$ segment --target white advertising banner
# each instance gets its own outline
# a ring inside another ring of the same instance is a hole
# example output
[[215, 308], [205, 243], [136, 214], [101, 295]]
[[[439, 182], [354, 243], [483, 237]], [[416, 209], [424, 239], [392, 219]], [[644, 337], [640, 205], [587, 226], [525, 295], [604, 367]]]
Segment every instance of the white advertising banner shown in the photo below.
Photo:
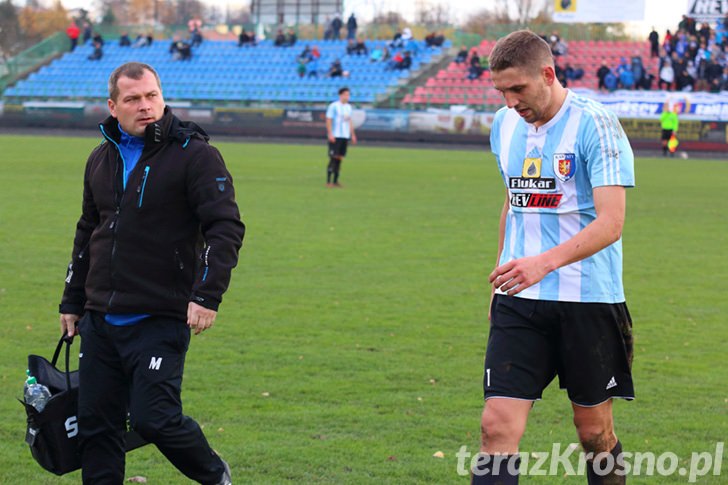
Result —
[[695, 18], [697, 22], [713, 21], [725, 17], [728, 12], [728, 0], [688, 0], [687, 9], [687, 16]]
[[608, 1], [600, 0], [554, 0], [554, 9], [553, 18], [554, 22], [575, 23], [606, 23], [644, 20], [645, 14], [645, 0], [612, 0]]

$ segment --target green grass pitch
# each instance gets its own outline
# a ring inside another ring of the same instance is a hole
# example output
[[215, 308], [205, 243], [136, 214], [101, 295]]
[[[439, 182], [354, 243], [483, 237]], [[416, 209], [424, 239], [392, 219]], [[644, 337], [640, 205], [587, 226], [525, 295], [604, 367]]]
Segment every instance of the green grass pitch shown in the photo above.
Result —
[[[346, 484], [469, 483], [457, 474], [455, 452], [464, 445], [474, 452], [478, 443], [483, 353], [487, 334], [488, 275], [495, 259], [498, 214], [505, 193], [491, 154], [479, 151], [352, 147], [342, 169], [343, 190], [325, 188], [326, 147], [218, 142], [236, 183], [237, 197], [248, 230], [242, 254], [214, 328], [191, 340], [183, 390], [185, 412], [200, 421], [212, 445], [232, 464], [235, 483], [317, 483]], [[728, 164], [720, 161], [637, 158], [637, 188], [628, 192], [628, 213], [624, 233], [625, 283], [636, 339], [634, 370], [638, 400], [615, 403], [617, 430], [626, 451], [675, 452], [684, 467], [693, 452], [711, 451], [728, 437], [728, 321], [728, 224], [726, 195]], [[49, 355], [58, 336], [57, 309], [80, 206], [84, 162], [98, 138], [0, 136], [0, 484], [80, 484], [78, 472], [58, 479], [37, 467], [23, 441], [25, 417], [19, 403], [27, 353]], [[576, 442], [567, 396], [553, 384], [532, 412], [522, 447], [523, 451], [549, 451], [554, 443]], [[127, 455], [127, 476], [146, 476], [150, 484], [188, 483], [152, 445]], [[586, 483], [586, 478], [524, 477], [522, 484]], [[634, 477], [629, 483], [687, 483], [687, 477]], [[722, 476], [706, 476], [697, 483], [719, 484], [728, 482], [728, 455]]]

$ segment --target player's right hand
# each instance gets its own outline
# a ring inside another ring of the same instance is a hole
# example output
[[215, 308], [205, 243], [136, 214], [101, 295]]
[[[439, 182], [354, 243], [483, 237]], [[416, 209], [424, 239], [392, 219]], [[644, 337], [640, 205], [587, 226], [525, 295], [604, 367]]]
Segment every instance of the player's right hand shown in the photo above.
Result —
[[333, 135], [329, 135], [328, 137], [328, 141], [331, 143], [335, 143], [335, 137]]
[[62, 334], [67, 332], [69, 338], [75, 336], [75, 330], [76, 322], [81, 319], [79, 315], [71, 314], [60, 314], [60, 320], [61, 332]]

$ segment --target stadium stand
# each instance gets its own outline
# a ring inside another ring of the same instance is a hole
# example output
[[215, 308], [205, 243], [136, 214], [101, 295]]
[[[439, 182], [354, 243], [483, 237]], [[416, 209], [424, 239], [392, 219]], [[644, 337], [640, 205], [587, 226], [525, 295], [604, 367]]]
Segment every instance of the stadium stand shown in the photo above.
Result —
[[[453, 61], [448, 66], [426, 81], [425, 85], [415, 88], [413, 93], [406, 95], [403, 101], [406, 108], [415, 109], [431, 106], [462, 105], [478, 106], [489, 105], [502, 105], [502, 99], [499, 93], [492, 88], [489, 71], [485, 71], [478, 79], [472, 80], [467, 79], [468, 63], [457, 63]], [[568, 45], [567, 55], [559, 56], [556, 61], [562, 68], [567, 64], [584, 69], [584, 77], [577, 81], [570, 81], [567, 87], [597, 89], [596, 72], [604, 60], [614, 70], [622, 57], [641, 56], [648, 73], [657, 75], [657, 60], [650, 58], [650, 44], [640, 41], [570, 41]], [[480, 57], [488, 56], [495, 44], [495, 40], [483, 40], [476, 48]]]
[[[426, 48], [423, 41], [417, 42], [419, 48], [413, 59], [411, 69], [402, 71], [387, 69], [387, 62], [371, 62], [368, 56], [346, 55], [346, 41], [333, 40], [299, 41], [292, 47], [275, 47], [270, 40], [261, 41], [256, 47], [237, 47], [237, 41], [206, 41], [193, 50], [192, 60], [186, 61], [174, 61], [169, 51], [171, 40], [160, 40], [147, 47], [135, 48], [119, 46], [117, 41], [106, 41], [102, 60], [92, 62], [86, 59], [92, 51], [91, 45], [84, 45], [41, 68], [5, 91], [3, 96], [8, 100], [20, 101], [41, 99], [56, 101], [79, 100], [105, 100], [108, 96], [105, 84], [112, 70], [123, 62], [136, 61], [149, 63], [157, 69], [163, 82], [165, 98], [172, 101], [231, 103], [269, 102], [304, 103], [328, 102], [335, 98], [340, 85], [348, 85], [352, 91], [352, 102], [360, 104], [374, 103], [378, 96], [399, 85], [422, 65], [437, 59], [448, 46]], [[319, 77], [300, 78], [297, 72], [297, 58], [306, 45], [317, 45], [321, 53]], [[348, 78], [326, 78], [327, 67], [336, 59], [340, 59], [344, 69], [350, 73]], [[370, 49], [386, 43], [386, 41], [370, 41], [366, 43]]]

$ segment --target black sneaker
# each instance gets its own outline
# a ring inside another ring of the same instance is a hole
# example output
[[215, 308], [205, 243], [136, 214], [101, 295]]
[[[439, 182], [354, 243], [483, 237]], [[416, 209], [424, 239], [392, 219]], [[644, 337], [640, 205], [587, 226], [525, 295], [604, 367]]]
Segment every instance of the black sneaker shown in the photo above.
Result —
[[220, 480], [217, 485], [232, 485], [230, 468], [226, 461], [221, 459], [224, 467], [224, 471], [222, 476]]

